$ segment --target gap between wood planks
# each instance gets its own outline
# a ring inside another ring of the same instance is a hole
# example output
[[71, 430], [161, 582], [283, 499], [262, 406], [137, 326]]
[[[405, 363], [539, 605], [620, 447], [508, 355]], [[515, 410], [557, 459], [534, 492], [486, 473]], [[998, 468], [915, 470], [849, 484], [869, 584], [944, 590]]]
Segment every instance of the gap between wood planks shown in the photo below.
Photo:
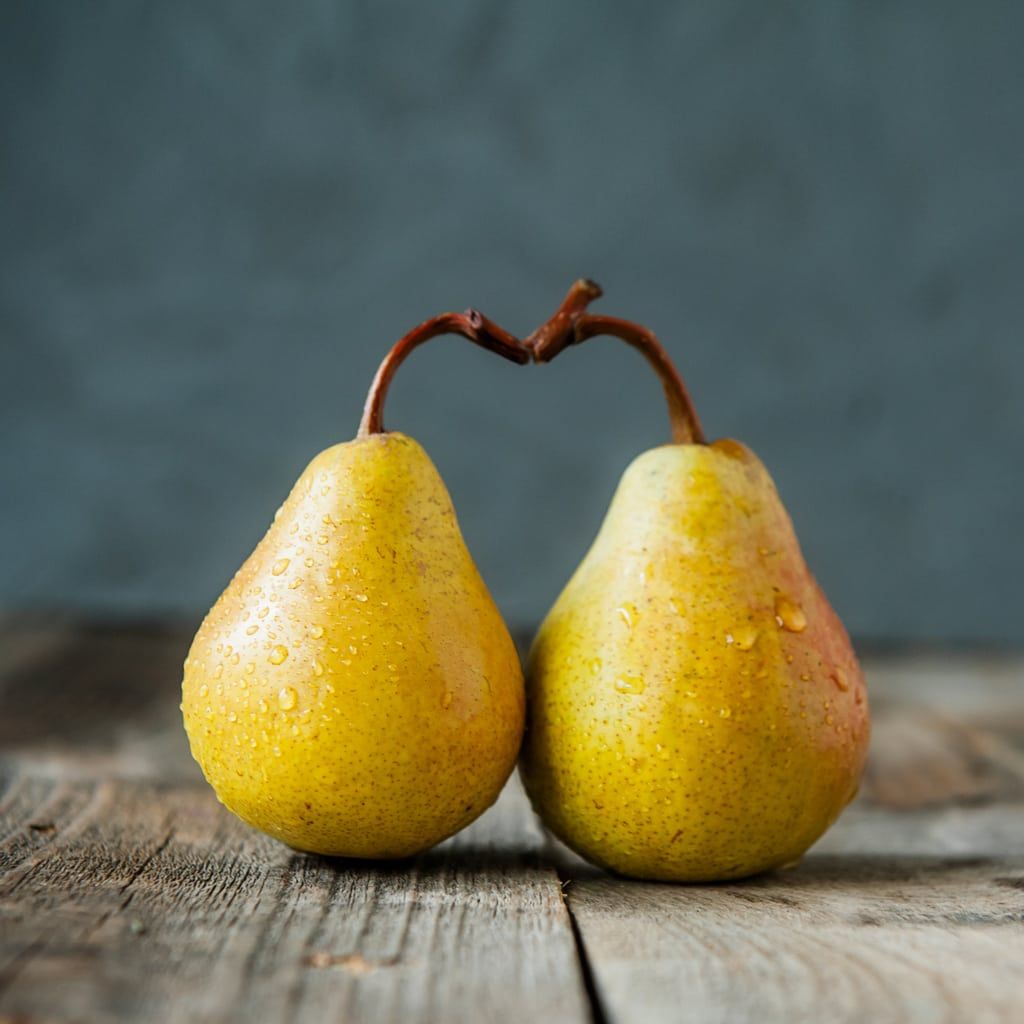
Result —
[[609, 1019], [604, 1009], [598, 986], [579, 924], [570, 901], [567, 897], [567, 891], [574, 879], [562, 868], [558, 873], [562, 900], [571, 928], [583, 983], [590, 1009], [593, 1024], [609, 1024]]

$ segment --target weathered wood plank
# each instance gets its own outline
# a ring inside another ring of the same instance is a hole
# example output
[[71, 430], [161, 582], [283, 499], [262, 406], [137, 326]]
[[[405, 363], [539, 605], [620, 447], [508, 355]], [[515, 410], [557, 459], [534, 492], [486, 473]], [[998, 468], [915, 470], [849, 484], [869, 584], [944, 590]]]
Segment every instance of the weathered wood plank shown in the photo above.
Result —
[[415, 861], [396, 865], [333, 861], [296, 854], [242, 825], [217, 804], [190, 759], [178, 711], [181, 663], [190, 639], [190, 629], [94, 629], [14, 620], [0, 624], [0, 1011], [28, 1019], [99, 1021], [362, 1020], [383, 1021], [520, 1021], [524, 1012], [540, 1020], [590, 1020], [581, 974], [557, 873], [540, 859], [543, 836], [516, 787], [467, 832]]
[[14, 1018], [89, 1021], [296, 1021], [453, 1021], [590, 1020], [575, 947], [557, 876], [537, 855], [543, 839], [515, 787], [490, 813], [456, 839], [411, 863], [392, 865], [333, 861], [296, 854], [238, 823], [202, 788], [185, 785], [20, 778], [9, 780], [2, 807], [5, 839], [0, 856], [0, 1008]]
[[792, 875], [717, 887], [668, 888], [600, 878], [574, 883], [568, 892], [605, 1015], [612, 1021], [788, 1022], [795, 1021], [905, 1022], [924, 1021], [1019, 1022], [1024, 978], [1024, 858], [998, 861], [917, 856], [895, 857], [872, 855], [813, 855]]
[[906, 664], [868, 666], [877, 706], [871, 755], [862, 795], [797, 869], [735, 884], [681, 888], [613, 879], [563, 857], [563, 872], [576, 879], [566, 889], [603, 1017], [614, 1022], [702, 1021], [930, 1021], [1017, 1022], [1024, 1016], [1024, 777], [1021, 661], [979, 667], [977, 676], [961, 661], [932, 700], [931, 673]]
[[867, 659], [871, 691], [888, 702], [924, 707], [964, 723], [1001, 728], [1005, 726], [1024, 733], [1024, 658], [1017, 654], [951, 653], [925, 653], [879, 656]]
[[200, 778], [189, 755], [179, 712], [181, 667], [191, 637], [188, 627], [86, 627], [69, 623], [46, 624], [16, 619], [0, 623], [0, 758], [26, 772], [76, 778], [145, 778], [163, 781]]
[[527, 1014], [541, 1022], [590, 1019], [578, 955], [555, 866], [565, 885], [600, 1018], [620, 1022], [669, 1020], [1017, 1021], [1024, 987], [1024, 659], [926, 656], [868, 660], [876, 729], [862, 797], [795, 871], [730, 885], [687, 888], [612, 879], [543, 839], [516, 785], [468, 832], [415, 862], [398, 865], [333, 862], [296, 855], [243, 826], [217, 806], [189, 758], [177, 709], [180, 668], [191, 629], [95, 629], [0, 620], [0, 1016], [52, 1020], [518, 1020]]

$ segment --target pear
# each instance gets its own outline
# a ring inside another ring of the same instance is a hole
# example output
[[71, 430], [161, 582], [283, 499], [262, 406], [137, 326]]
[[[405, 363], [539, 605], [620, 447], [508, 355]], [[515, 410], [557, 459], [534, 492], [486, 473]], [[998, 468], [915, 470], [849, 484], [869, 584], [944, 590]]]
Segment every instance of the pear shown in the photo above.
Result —
[[377, 374], [358, 437], [317, 454], [302, 474], [265, 535], [203, 621], [185, 661], [182, 708], [193, 755], [222, 803], [246, 822], [298, 850], [349, 857], [400, 858], [422, 851], [461, 829], [493, 803], [515, 764], [523, 729], [524, 697], [521, 668], [513, 641], [465, 545], [444, 483], [422, 447], [405, 434], [384, 432], [380, 421], [384, 395], [397, 365], [413, 347], [435, 334], [453, 330], [522, 363], [527, 357], [517, 344], [472, 311], [428, 321], [398, 344]]
[[767, 471], [751, 450], [733, 439], [706, 444], [694, 411], [668, 356], [648, 331], [626, 321], [580, 314], [569, 327], [534, 348], [535, 359], [546, 362], [567, 344], [601, 333], [613, 334], [642, 350], [659, 372], [670, 400], [675, 442], [643, 453], [626, 469], [597, 538], [541, 626], [527, 661], [528, 725], [519, 769], [534, 807], [548, 827], [575, 851], [599, 865], [636, 878], [691, 882], [736, 878], [792, 864], [822, 835], [856, 793], [868, 745], [869, 717], [864, 680], [846, 632], [806, 565], [790, 520]]

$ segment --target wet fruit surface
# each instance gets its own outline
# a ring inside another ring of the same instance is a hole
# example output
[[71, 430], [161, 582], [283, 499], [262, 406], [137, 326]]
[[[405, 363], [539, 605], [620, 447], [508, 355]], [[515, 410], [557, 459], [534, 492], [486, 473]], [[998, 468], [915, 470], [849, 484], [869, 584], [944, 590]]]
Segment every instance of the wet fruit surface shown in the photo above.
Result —
[[754, 455], [735, 441], [669, 446], [646, 452], [628, 468], [594, 545], [548, 615], [534, 644], [526, 671], [530, 713], [521, 771], [535, 807], [555, 833], [590, 860], [627, 874], [669, 880], [702, 880], [743, 876], [794, 860], [824, 832], [855, 792], [866, 752], [869, 728], [863, 678], [845, 631], [804, 563], [792, 526], [768, 474]]
[[183, 709], [192, 751], [223, 803], [249, 823], [302, 850], [351, 856], [403, 856], [427, 848], [466, 825], [494, 801], [515, 761], [524, 715], [521, 671], [512, 640], [465, 547], [446, 488], [422, 448], [404, 435], [377, 434], [333, 447], [316, 457], [298, 481], [267, 534], [227, 588], [199, 630], [185, 663]]

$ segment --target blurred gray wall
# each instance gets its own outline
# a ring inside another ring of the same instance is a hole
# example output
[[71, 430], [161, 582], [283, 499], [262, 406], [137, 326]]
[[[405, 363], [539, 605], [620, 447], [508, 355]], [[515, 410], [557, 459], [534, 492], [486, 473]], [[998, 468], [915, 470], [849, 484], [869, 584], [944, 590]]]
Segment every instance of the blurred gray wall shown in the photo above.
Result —
[[[597, 2], [277, 3], [81, 3], [7, 2], [0, 10], [0, 603], [122, 615], [201, 614], [258, 538], [279, 501], [315, 451], [352, 435], [375, 363], [395, 338], [428, 314], [473, 303], [522, 334], [546, 317], [574, 276], [589, 274], [606, 285], [601, 310], [644, 320], [660, 333], [686, 375], [710, 433], [745, 439], [772, 469], [813, 567], [854, 633], [871, 638], [1021, 641], [1024, 568], [1024, 203], [1024, 7], [986, 2], [614, 4]], [[387, 421], [424, 442], [451, 488], [469, 544], [509, 620], [526, 624], [540, 617], [590, 542], [618, 476], [633, 455], [667, 437], [659, 387], [638, 357], [613, 341], [596, 341], [545, 369], [517, 369], [451, 338], [418, 352], [395, 384]]]

